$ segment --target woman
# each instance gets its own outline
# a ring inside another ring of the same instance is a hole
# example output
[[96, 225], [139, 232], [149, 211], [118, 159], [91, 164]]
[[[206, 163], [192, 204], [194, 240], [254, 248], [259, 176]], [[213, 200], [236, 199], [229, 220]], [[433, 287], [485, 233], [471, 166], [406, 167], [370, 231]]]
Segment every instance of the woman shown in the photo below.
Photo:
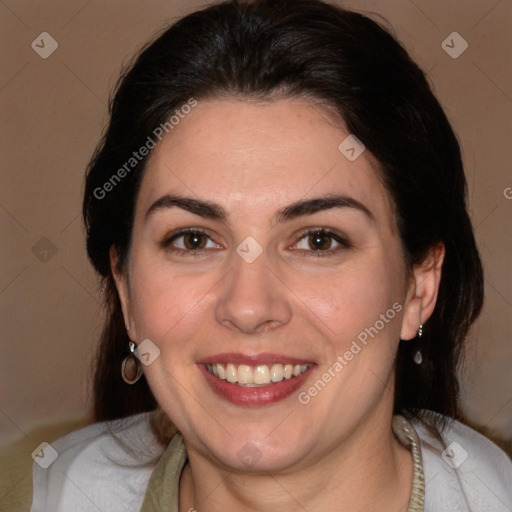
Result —
[[228, 1], [185, 17], [145, 49], [121, 79], [112, 103], [109, 127], [88, 169], [84, 202], [88, 255], [103, 280], [108, 313], [99, 349], [95, 385], [96, 424], [55, 442], [58, 459], [46, 471], [35, 467], [33, 511], [82, 510], [204, 511], [229, 510], [377, 510], [381, 511], [508, 510], [512, 507], [512, 463], [500, 449], [461, 422], [456, 371], [466, 334], [483, 307], [482, 269], [466, 207], [466, 184], [457, 139], [421, 71], [387, 32], [366, 17], [314, 0], [266, 0], [243, 3]]

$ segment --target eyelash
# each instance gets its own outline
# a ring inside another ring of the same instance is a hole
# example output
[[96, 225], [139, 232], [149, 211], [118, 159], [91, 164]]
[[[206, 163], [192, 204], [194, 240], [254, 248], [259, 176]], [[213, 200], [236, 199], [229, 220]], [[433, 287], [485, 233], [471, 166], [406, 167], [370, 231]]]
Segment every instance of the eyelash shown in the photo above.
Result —
[[[340, 250], [350, 248], [351, 244], [346, 238], [334, 232], [324, 228], [315, 228], [304, 230], [299, 236], [299, 240], [293, 245], [296, 245], [305, 238], [312, 235], [318, 235], [330, 237], [331, 239], [340, 244], [340, 246], [333, 249], [323, 250], [297, 250], [298, 254], [304, 257], [310, 256], [319, 257], [325, 257], [332, 256], [339, 252]], [[161, 243], [161, 247], [166, 249], [174, 253], [179, 256], [198, 256], [206, 252], [209, 249], [189, 250], [171, 247], [172, 242], [187, 234], [201, 234], [212, 240], [207, 231], [200, 228], [185, 228], [165, 238]]]
[[179, 249], [181, 248], [171, 247], [171, 243], [177, 239], [187, 234], [201, 234], [207, 237], [211, 240], [211, 238], [206, 231], [200, 228], [184, 228], [175, 233], [170, 236], [165, 238], [161, 243], [161, 247], [166, 249], [174, 253], [179, 256], [195, 256], [203, 254], [206, 250], [205, 249], [193, 250]]
[[299, 240], [293, 245], [297, 245], [303, 239], [313, 235], [319, 235], [329, 237], [340, 245], [336, 248], [325, 250], [297, 250], [298, 254], [304, 257], [310, 256], [319, 257], [326, 257], [333, 256], [340, 252], [341, 250], [350, 248], [351, 245], [348, 239], [341, 235], [328, 229], [322, 228], [305, 229], [299, 236]]

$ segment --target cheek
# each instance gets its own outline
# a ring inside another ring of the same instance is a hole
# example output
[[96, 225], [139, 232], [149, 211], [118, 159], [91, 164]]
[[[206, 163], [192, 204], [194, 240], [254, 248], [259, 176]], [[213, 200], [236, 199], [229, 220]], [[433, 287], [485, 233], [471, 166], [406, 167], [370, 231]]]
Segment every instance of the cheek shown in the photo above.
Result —
[[[288, 280], [289, 287], [299, 299], [305, 312], [324, 334], [338, 345], [340, 350], [368, 328], [379, 322], [378, 327], [382, 325], [379, 317], [391, 309], [391, 313], [384, 319], [394, 321], [386, 322], [386, 332], [391, 324], [400, 324], [395, 321], [396, 311], [392, 309], [393, 303], [402, 301], [399, 285], [401, 280], [397, 266], [385, 259], [382, 254], [371, 257], [343, 266], [328, 274], [305, 277], [301, 276], [290, 276]], [[399, 330], [398, 325], [395, 325], [393, 331]]]
[[163, 350], [171, 342], [174, 347], [186, 343], [201, 326], [200, 320], [211, 305], [209, 302], [208, 291], [214, 287], [215, 279], [207, 273], [198, 275], [180, 275], [163, 266], [153, 265], [144, 265], [135, 275], [133, 286], [132, 309], [137, 329], [137, 335], [139, 339], [149, 338]]

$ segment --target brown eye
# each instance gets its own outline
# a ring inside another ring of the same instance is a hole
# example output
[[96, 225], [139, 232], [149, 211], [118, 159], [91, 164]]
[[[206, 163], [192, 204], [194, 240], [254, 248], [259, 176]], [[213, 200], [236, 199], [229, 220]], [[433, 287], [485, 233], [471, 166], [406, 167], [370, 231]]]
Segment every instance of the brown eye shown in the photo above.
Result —
[[162, 248], [180, 255], [192, 255], [196, 257], [201, 254], [203, 254], [212, 249], [222, 249], [222, 247], [214, 242], [208, 234], [199, 229], [187, 228], [164, 238], [160, 244]]
[[322, 232], [318, 232], [308, 235], [308, 241], [309, 247], [314, 250], [327, 250], [331, 248], [332, 242], [332, 236], [326, 233]]
[[207, 238], [204, 234], [200, 233], [187, 233], [183, 235], [183, 240], [184, 246], [188, 249], [193, 250], [202, 249], [206, 246]]
[[332, 256], [342, 251], [351, 247], [349, 240], [345, 236], [329, 230], [319, 228], [304, 232], [299, 240], [299, 242], [295, 244], [294, 248], [299, 250], [299, 254], [303, 255], [318, 256]]

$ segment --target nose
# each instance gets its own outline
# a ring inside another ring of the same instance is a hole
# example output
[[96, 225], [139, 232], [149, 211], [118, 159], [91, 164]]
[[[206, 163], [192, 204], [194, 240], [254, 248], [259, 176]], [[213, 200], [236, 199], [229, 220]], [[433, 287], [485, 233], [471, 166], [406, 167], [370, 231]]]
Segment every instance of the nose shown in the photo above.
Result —
[[219, 296], [215, 309], [215, 313], [217, 321], [227, 327], [246, 334], [256, 334], [276, 329], [286, 324], [290, 321], [292, 313], [286, 287], [278, 277], [275, 271], [269, 266], [269, 262], [264, 253], [250, 264], [234, 252], [233, 257], [233, 264], [218, 290]]

